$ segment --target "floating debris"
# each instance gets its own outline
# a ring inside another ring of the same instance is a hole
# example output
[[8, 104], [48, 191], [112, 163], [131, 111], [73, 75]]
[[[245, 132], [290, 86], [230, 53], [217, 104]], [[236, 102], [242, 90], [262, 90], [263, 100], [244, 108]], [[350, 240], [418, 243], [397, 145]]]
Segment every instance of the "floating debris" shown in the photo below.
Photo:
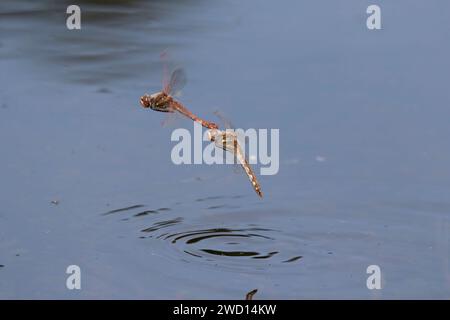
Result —
[[247, 293], [246, 296], [245, 300], [252, 300], [254, 295], [257, 293], [258, 289], [253, 289], [253, 290]]

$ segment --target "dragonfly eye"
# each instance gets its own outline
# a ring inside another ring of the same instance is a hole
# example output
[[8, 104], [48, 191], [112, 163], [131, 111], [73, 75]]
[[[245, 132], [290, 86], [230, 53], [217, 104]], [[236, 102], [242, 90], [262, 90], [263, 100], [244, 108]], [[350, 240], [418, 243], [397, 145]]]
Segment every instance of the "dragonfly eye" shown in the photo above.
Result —
[[146, 108], [150, 107], [150, 103], [149, 98], [147, 95], [140, 97], [140, 102], [142, 106], [142, 107]]

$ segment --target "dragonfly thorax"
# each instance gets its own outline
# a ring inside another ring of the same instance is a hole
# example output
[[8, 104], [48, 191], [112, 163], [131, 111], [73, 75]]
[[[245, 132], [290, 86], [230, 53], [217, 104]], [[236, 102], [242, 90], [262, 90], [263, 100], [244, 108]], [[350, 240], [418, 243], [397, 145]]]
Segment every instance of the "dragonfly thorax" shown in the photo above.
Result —
[[140, 101], [141, 105], [145, 108], [150, 108], [156, 111], [167, 112], [173, 112], [170, 108], [170, 103], [171, 105], [172, 100], [171, 96], [164, 92], [158, 92], [151, 95], [145, 95], [141, 97]]
[[155, 99], [161, 95], [165, 95], [165, 93], [163, 92], [159, 92], [155, 93], [151, 95], [150, 96], [151, 99]]
[[219, 135], [220, 134], [219, 130], [215, 129], [211, 129], [207, 131], [207, 136], [210, 141], [215, 141]]

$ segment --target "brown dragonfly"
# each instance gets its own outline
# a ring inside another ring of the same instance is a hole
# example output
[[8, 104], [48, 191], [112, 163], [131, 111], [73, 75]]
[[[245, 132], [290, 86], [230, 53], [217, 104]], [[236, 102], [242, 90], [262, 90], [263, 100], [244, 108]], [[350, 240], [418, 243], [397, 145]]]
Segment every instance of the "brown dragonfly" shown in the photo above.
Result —
[[[247, 175], [251, 183], [253, 188], [258, 195], [262, 198], [263, 196], [260, 185], [255, 174], [250, 165], [238, 141], [238, 136], [234, 131], [230, 130], [221, 130], [216, 128], [208, 129], [208, 139], [213, 142], [214, 142], [216, 147], [221, 148], [226, 151], [231, 152], [239, 162], [242, 167]], [[221, 118], [222, 118], [217, 112], [215, 113]]]
[[195, 115], [179, 102], [173, 98], [172, 94], [176, 93], [186, 84], [186, 77], [183, 69], [177, 68], [172, 73], [169, 81], [167, 81], [166, 72], [164, 72], [163, 85], [163, 90], [159, 92], [150, 95], [146, 94], [141, 97], [140, 100], [142, 107], [151, 109], [156, 111], [173, 113], [178, 112], [209, 129], [217, 129], [218, 127], [215, 123], [204, 120]]

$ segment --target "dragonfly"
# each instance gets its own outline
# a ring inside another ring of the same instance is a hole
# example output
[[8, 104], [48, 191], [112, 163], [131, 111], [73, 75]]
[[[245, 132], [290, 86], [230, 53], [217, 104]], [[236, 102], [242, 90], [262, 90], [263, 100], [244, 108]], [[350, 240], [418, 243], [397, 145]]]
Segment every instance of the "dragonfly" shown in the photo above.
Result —
[[174, 98], [173, 94], [179, 92], [186, 83], [186, 77], [183, 69], [177, 68], [172, 73], [169, 81], [166, 81], [166, 69], [164, 73], [163, 84], [163, 90], [150, 95], [148, 94], [143, 95], [140, 99], [140, 103], [142, 107], [151, 109], [156, 111], [173, 113], [178, 112], [196, 122], [209, 129], [218, 129], [218, 127], [215, 123], [204, 120], [194, 114], [190, 111], [181, 103]]
[[230, 130], [221, 130], [217, 128], [212, 128], [207, 131], [208, 137], [210, 141], [214, 142], [215, 146], [224, 150], [232, 153], [239, 162], [242, 167], [247, 175], [251, 183], [253, 188], [259, 197], [263, 198], [263, 194], [261, 190], [261, 187], [254, 172], [247, 159], [238, 141], [238, 136], [234, 131]]

